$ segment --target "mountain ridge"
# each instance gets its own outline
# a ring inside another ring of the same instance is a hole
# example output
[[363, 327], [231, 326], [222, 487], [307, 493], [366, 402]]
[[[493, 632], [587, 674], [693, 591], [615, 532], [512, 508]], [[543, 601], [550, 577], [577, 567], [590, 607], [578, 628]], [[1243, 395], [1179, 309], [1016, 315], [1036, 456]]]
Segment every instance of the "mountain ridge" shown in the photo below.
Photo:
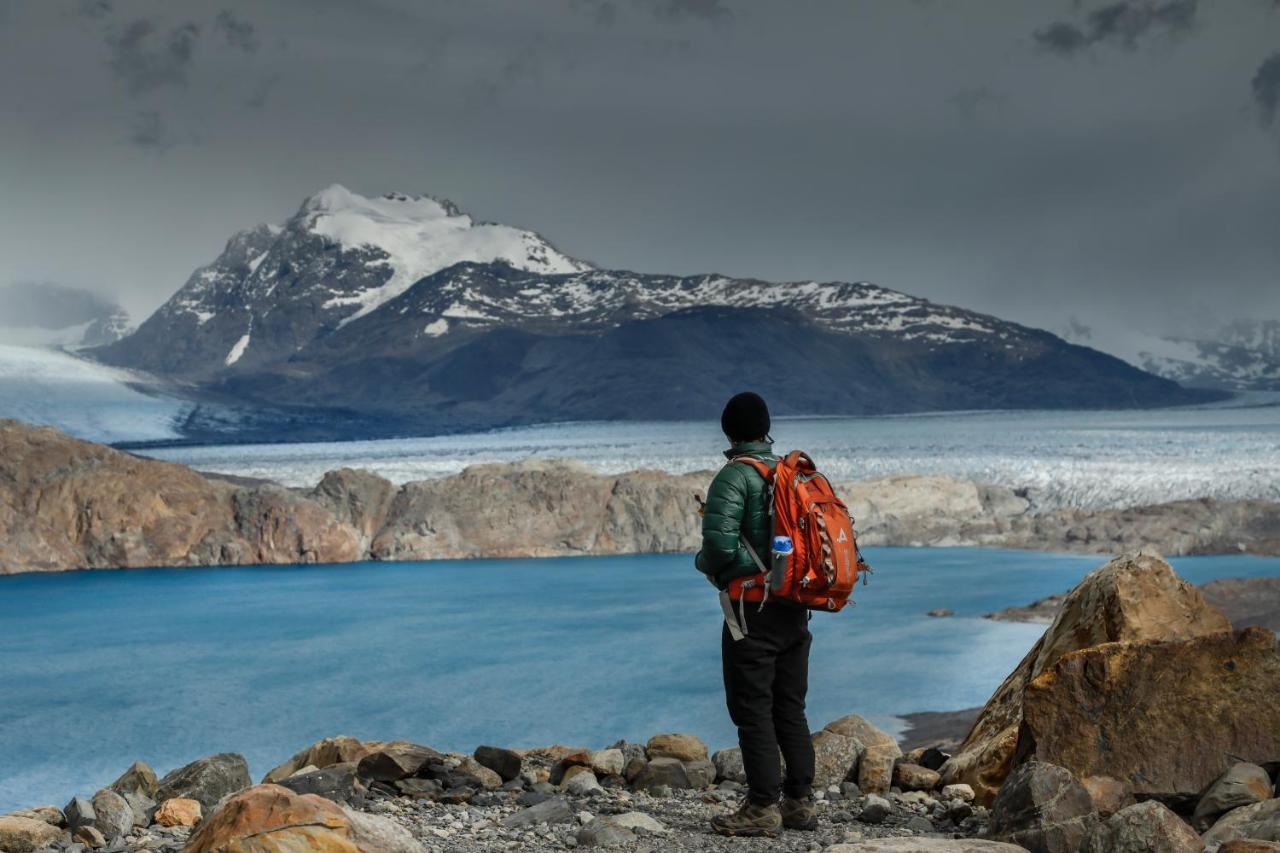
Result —
[[96, 358], [185, 382], [195, 393], [257, 405], [313, 406], [409, 418], [429, 431], [553, 420], [714, 415], [705, 403], [750, 386], [770, 386], [780, 414], [860, 414], [950, 409], [1168, 406], [1212, 398], [1045, 332], [967, 309], [940, 304], [868, 282], [772, 282], [715, 275], [676, 276], [601, 269], [563, 253], [532, 231], [475, 221], [450, 202], [395, 193], [369, 200], [336, 184], [310, 197], [283, 226], [260, 225], [233, 235], [220, 257], [202, 267], [130, 337], [94, 351]]

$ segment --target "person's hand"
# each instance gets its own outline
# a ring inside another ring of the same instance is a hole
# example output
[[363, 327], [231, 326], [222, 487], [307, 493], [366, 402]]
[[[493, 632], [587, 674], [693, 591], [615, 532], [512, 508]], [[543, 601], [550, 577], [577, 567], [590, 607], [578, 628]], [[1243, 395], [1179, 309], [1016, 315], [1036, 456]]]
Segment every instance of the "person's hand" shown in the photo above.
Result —
[[694, 498], [698, 505], [698, 509], [697, 512], [700, 517], [705, 516], [706, 502], [700, 493], [694, 493]]

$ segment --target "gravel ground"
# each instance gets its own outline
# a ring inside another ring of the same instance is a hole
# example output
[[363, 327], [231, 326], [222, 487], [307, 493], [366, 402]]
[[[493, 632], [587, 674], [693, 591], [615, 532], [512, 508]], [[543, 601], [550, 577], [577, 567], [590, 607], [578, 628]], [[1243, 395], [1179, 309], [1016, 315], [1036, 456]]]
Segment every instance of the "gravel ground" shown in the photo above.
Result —
[[637, 851], [820, 851], [840, 841], [879, 837], [930, 835], [936, 837], [974, 836], [986, 825], [983, 810], [957, 825], [947, 818], [930, 819], [928, 815], [947, 806], [924, 794], [888, 795], [891, 811], [880, 823], [860, 821], [865, 798], [860, 795], [847, 799], [834, 792], [825, 792], [818, 801], [819, 825], [817, 832], [785, 831], [776, 839], [723, 838], [709, 830], [709, 819], [739, 807], [739, 796], [730, 790], [718, 789], [707, 791], [677, 791], [666, 797], [615, 789], [589, 797], [563, 796], [572, 815], [562, 822], [507, 829], [501, 822], [525, 808], [518, 803], [519, 792], [494, 792], [468, 804], [454, 805], [397, 796], [372, 797], [364, 809], [394, 819], [408, 829], [431, 853], [477, 853], [481, 851], [562, 850], [591, 846], [588, 828], [596, 818], [639, 812], [656, 820], [665, 831], [658, 833], [637, 830], [633, 839], [621, 839], [612, 849]]

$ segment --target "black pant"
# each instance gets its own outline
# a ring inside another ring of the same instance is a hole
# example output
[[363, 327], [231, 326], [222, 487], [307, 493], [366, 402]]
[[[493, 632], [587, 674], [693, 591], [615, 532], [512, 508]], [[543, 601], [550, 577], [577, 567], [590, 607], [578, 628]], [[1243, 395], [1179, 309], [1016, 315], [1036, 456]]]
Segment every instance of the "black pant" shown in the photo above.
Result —
[[[808, 628], [808, 610], [798, 606], [771, 601], [761, 611], [758, 604], [745, 604], [747, 635], [735, 643], [726, 625], [722, 634], [723, 673], [729, 714], [738, 729], [750, 800], [759, 804], [776, 803], [782, 791], [789, 797], [802, 798], [810, 796], [815, 770], [814, 752], [805, 712], [809, 652], [812, 638]], [[786, 775], [784, 784], [781, 761], [785, 759]]]

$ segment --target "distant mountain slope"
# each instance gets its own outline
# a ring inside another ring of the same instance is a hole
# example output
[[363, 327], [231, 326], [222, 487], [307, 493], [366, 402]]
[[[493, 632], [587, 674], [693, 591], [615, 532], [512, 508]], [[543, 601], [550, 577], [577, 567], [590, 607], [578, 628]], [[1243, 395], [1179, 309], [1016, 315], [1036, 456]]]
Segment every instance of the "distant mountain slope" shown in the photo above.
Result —
[[1165, 336], [1144, 335], [1132, 332], [1112, 336], [1095, 333], [1093, 329], [1077, 322], [1064, 332], [1064, 337], [1080, 344], [1097, 347], [1148, 371], [1191, 387], [1240, 391], [1280, 391], [1280, 320], [1238, 320], [1218, 327], [1208, 327], [1199, 335]]
[[769, 282], [712, 275], [681, 277], [595, 269], [561, 253], [533, 232], [476, 223], [447, 202], [395, 195], [372, 201], [335, 186], [309, 199], [283, 227], [263, 226], [235, 235], [220, 258], [202, 268], [132, 336], [95, 352], [105, 362], [146, 369], [192, 383], [219, 400], [316, 407], [409, 419], [426, 431], [551, 420], [704, 417], [713, 415], [724, 397], [747, 386], [768, 392], [779, 414], [846, 414], [982, 408], [1132, 407], [1186, 403], [1210, 397], [1045, 332], [861, 282]]
[[46, 283], [16, 283], [0, 286], [0, 344], [27, 346], [63, 346], [67, 347], [96, 346], [114, 342], [131, 331], [127, 313], [114, 301], [81, 289]]

